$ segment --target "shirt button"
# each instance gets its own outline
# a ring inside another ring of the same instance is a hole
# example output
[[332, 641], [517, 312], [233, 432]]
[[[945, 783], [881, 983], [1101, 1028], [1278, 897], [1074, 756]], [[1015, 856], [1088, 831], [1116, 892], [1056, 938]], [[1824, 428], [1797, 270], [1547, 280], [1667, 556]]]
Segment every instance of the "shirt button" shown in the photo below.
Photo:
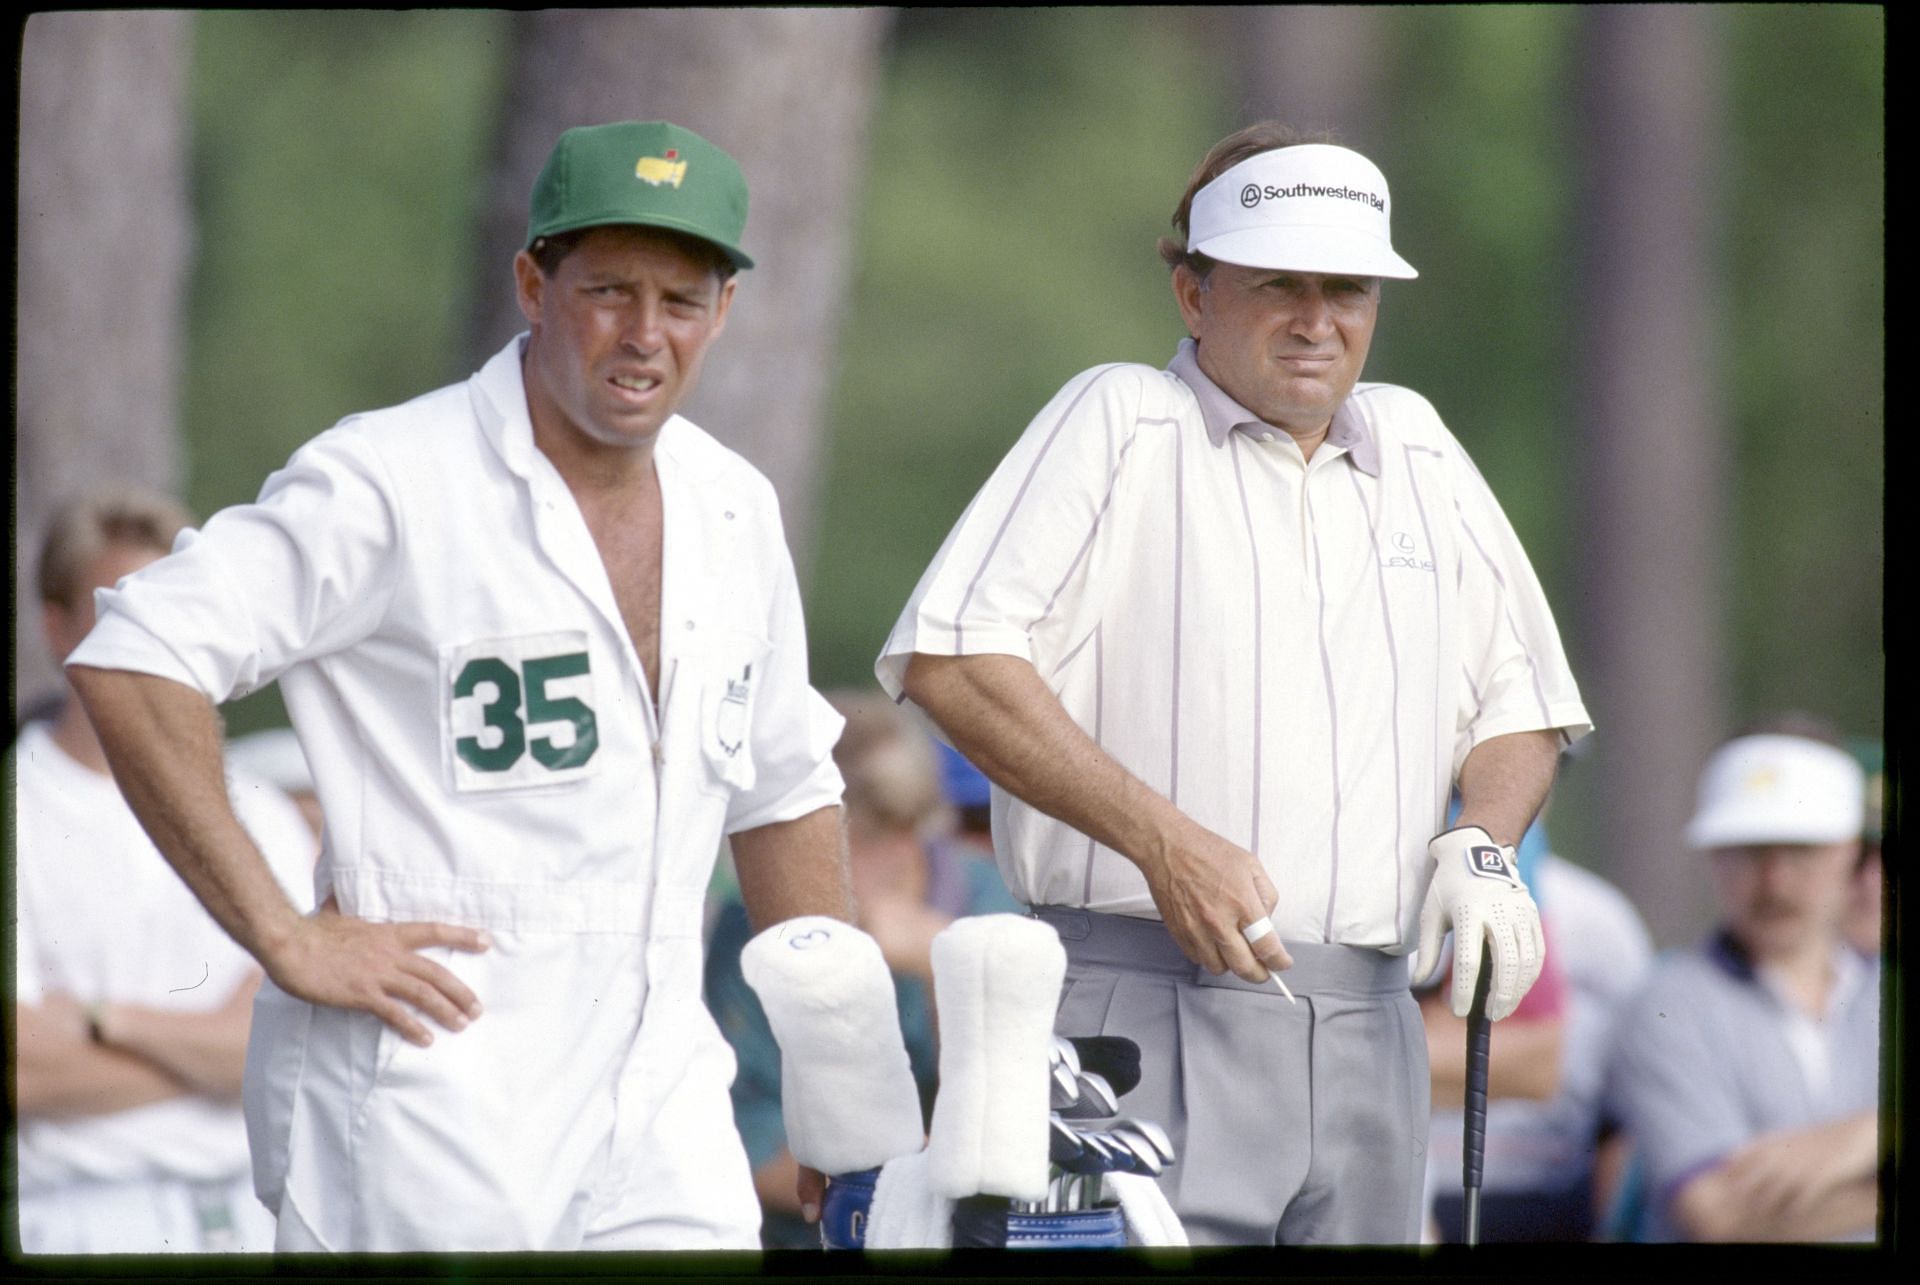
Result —
[[733, 511], [729, 510], [724, 512], [725, 519], [730, 521], [734, 519], [735, 515]]
[[696, 628], [695, 622], [692, 620], [686, 620], [684, 626], [686, 630], [691, 631]]

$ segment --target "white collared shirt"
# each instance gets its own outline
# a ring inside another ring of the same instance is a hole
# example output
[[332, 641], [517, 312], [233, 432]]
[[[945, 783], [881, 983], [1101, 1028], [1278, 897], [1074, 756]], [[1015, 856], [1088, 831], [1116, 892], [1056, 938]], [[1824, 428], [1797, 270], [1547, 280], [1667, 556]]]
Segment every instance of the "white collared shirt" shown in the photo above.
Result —
[[[1285, 939], [1410, 951], [1431, 866], [1426, 852], [1459, 765], [1478, 742], [1507, 733], [1558, 728], [1569, 743], [1590, 728], [1542, 592], [1512, 529], [1477, 471], [1424, 398], [1391, 385], [1359, 384], [1309, 462], [1289, 436], [1245, 412], [1200, 371], [1188, 339], [1166, 372], [1128, 363], [1079, 374], [1040, 412], [961, 517], [910, 598], [875, 667], [881, 684], [898, 699], [910, 655], [1010, 654], [1030, 660], [1076, 722], [1119, 763], [1201, 823], [1257, 854], [1281, 893], [1273, 919]], [[997, 856], [1010, 888], [1025, 901], [1157, 917], [1142, 874], [1126, 859], [995, 787], [992, 807]]]

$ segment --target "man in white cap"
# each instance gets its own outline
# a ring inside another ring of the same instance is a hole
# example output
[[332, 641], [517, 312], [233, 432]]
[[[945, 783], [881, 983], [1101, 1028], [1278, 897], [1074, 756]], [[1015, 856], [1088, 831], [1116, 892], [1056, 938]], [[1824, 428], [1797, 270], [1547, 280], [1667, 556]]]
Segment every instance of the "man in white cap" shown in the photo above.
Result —
[[[1037, 417], [956, 525], [906, 607], [875, 667], [885, 688], [920, 705], [992, 781], [995, 854], [1011, 890], [1060, 931], [1070, 962], [1057, 1028], [1063, 1035], [1124, 1035], [1142, 1045], [1142, 1079], [1125, 1112], [1167, 1123], [1181, 1157], [1162, 1182], [1195, 1244], [1406, 1243], [1417, 1237], [1429, 1070], [1406, 957], [1419, 944], [1418, 974], [1434, 971], [1446, 927], [1457, 927], [1455, 1003], [1464, 1016], [1482, 954], [1492, 960], [1491, 1016], [1511, 1014], [1543, 963], [1537, 909], [1513, 870], [1512, 850], [1550, 787], [1559, 751], [1590, 726], [1534, 573], [1496, 500], [1429, 403], [1407, 389], [1358, 382], [1378, 313], [1381, 279], [1416, 275], [1390, 245], [1388, 184], [1367, 158], [1266, 122], [1222, 139], [1201, 163], [1160, 246], [1189, 333], [1165, 370], [1115, 363], [1078, 374]], [[1445, 829], [1449, 789], [1465, 798], [1458, 825]]]
[[1879, 964], [1848, 948], [1841, 933], [1861, 841], [1865, 776], [1857, 761], [1815, 725], [1799, 720], [1763, 727], [1722, 745], [1706, 763], [1686, 840], [1709, 857], [1724, 920], [1703, 945], [1665, 960], [1623, 1012], [1607, 1077], [1609, 1102], [1633, 1141], [1649, 1202], [1648, 1240], [1795, 1241], [1873, 1239], [1877, 1209], [1879, 1018]]

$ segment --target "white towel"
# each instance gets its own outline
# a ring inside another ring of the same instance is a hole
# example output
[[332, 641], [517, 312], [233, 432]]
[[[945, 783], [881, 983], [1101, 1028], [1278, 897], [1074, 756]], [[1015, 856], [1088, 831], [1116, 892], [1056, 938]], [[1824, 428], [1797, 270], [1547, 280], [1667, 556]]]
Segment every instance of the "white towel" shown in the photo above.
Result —
[[1106, 1187], [1118, 1200], [1126, 1225], [1129, 1245], [1143, 1247], [1187, 1246], [1189, 1242], [1183, 1226], [1154, 1178], [1144, 1174], [1117, 1172], [1105, 1176]]
[[1065, 954], [1055, 930], [1040, 921], [1013, 913], [960, 918], [933, 939], [932, 958], [940, 1038], [940, 1086], [928, 1144], [934, 1189], [951, 1200], [982, 1193], [1024, 1200], [1044, 1199], [1049, 1175], [1049, 1055], [1053, 1023], [1065, 967]]
[[941, 1196], [930, 1184], [929, 1152], [921, 1151], [894, 1159], [881, 1167], [866, 1222], [865, 1250], [902, 1249], [951, 1249], [953, 1201]]
[[799, 1163], [829, 1175], [872, 1169], [899, 1156], [920, 1151], [925, 1136], [918, 1096], [901, 1032], [893, 982], [876, 941], [845, 921], [808, 915], [775, 925], [754, 937], [742, 950], [742, 974], [760, 999], [782, 1054], [782, 1105], [789, 1148]]

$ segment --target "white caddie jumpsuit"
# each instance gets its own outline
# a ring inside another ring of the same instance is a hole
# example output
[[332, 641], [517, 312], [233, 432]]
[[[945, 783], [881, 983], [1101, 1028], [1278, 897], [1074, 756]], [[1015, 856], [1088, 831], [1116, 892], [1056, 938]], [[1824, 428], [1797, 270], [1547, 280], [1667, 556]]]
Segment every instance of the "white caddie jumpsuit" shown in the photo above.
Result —
[[561, 477], [534, 445], [521, 377], [522, 336], [467, 382], [345, 421], [309, 443], [267, 481], [258, 502], [219, 513], [166, 557], [99, 597], [100, 624], [70, 662], [163, 674], [221, 701], [277, 679], [313, 770], [328, 825], [316, 890], [363, 919], [444, 921], [488, 930], [488, 953], [430, 952], [474, 989], [486, 1011], [470, 1028], [415, 1048], [366, 1012], [310, 1006], [266, 985], [257, 1006], [245, 1096], [258, 1192], [280, 1218], [283, 1250], [757, 1249], [758, 1210], [727, 1100], [734, 1059], [700, 1001], [702, 904], [723, 834], [796, 818], [838, 802], [841, 782], [830, 758], [841, 720], [808, 684], [799, 596], [771, 485], [736, 455], [678, 416], [663, 427], [654, 453], [665, 506], [658, 717], [590, 533]]

